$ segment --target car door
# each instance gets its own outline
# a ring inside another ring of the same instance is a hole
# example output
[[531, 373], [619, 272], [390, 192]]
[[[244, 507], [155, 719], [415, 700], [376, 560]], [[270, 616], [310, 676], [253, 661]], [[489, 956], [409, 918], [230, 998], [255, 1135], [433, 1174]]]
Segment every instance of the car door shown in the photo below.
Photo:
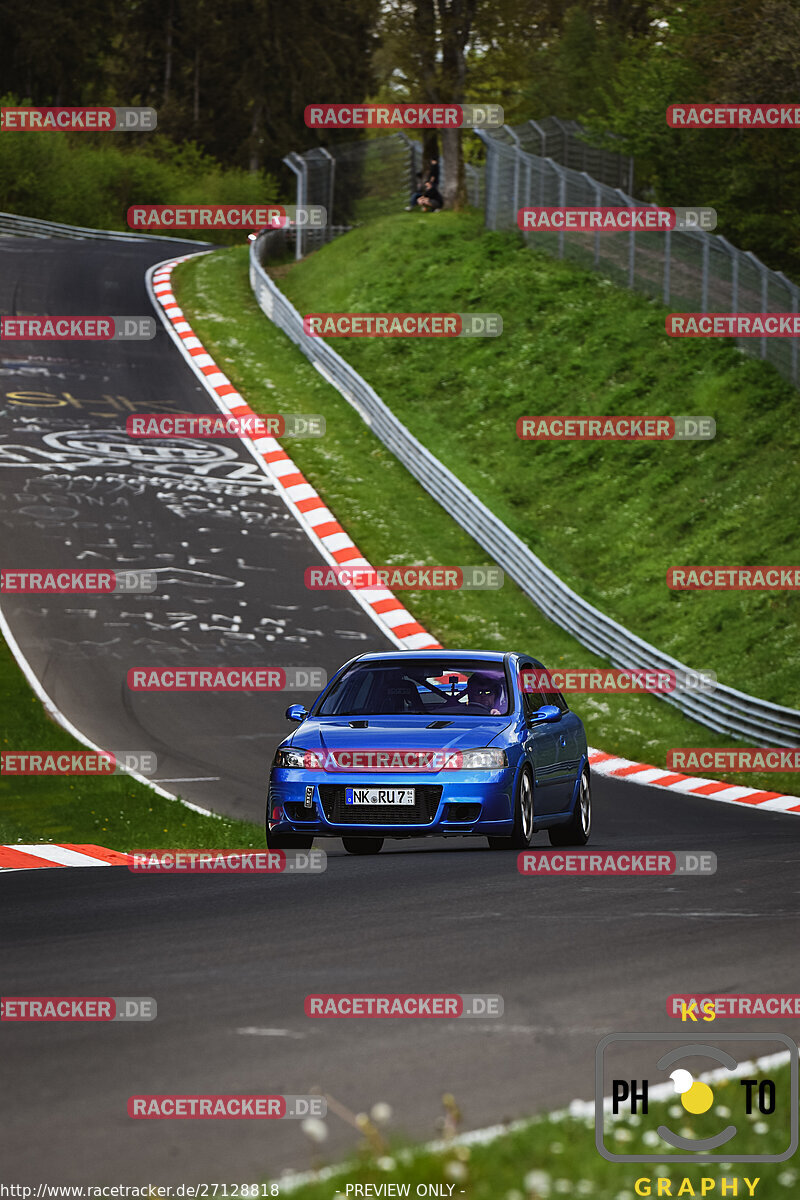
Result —
[[[565, 791], [559, 759], [560, 723], [537, 723], [534, 719], [535, 712], [545, 703], [544, 694], [539, 691], [523, 691], [522, 703], [525, 726], [525, 752], [534, 772], [534, 813], [536, 817], [559, 812], [566, 808], [568, 803], [563, 797]], [[522, 672], [539, 669], [528, 665], [521, 668]]]
[[582, 761], [586, 752], [586, 740], [582, 722], [569, 708], [561, 693], [555, 692], [545, 693], [544, 703], [558, 707], [562, 713], [561, 720], [551, 727], [558, 732], [556, 750], [558, 758], [559, 793], [563, 798], [562, 811], [569, 806], [574, 791]]

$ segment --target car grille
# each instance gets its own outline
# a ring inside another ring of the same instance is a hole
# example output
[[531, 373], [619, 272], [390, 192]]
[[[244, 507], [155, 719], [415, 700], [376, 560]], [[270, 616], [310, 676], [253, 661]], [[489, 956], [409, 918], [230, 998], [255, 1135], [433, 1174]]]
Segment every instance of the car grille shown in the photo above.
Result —
[[[319, 796], [326, 819], [335, 824], [393, 825], [410, 824], [429, 824], [435, 819], [443, 787], [431, 785], [415, 786], [415, 806], [395, 805], [347, 805], [345, 801], [345, 785], [323, 785], [318, 786]], [[369, 786], [387, 787], [393, 784], [370, 781]]]

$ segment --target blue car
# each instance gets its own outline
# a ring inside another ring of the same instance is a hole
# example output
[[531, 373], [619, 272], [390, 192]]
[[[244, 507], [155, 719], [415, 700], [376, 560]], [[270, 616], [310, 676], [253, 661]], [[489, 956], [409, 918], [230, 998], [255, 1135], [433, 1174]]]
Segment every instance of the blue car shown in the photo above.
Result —
[[309, 709], [292, 703], [285, 715], [299, 727], [278, 746], [271, 769], [267, 795], [266, 836], [268, 847], [308, 849], [316, 837], [340, 837], [350, 854], [377, 854], [385, 839], [436, 836], [486, 836], [492, 849], [525, 849], [536, 831], [546, 829], [553, 846], [586, 845], [591, 829], [590, 773], [584, 727], [559, 692], [549, 690], [544, 666], [526, 654], [438, 650], [362, 654], [348, 662], [333, 677]]

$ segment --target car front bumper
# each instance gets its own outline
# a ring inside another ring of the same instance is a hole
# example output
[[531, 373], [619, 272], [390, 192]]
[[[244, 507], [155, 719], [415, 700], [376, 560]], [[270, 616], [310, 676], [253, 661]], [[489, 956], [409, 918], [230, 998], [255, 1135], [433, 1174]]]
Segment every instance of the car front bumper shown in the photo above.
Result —
[[[387, 774], [310, 771], [302, 769], [272, 768], [268, 787], [267, 818], [271, 832], [312, 834], [319, 837], [366, 836], [401, 837], [442, 836], [446, 834], [499, 835], [510, 834], [513, 822], [514, 769], [510, 768], [494, 771], [443, 771], [435, 773], [401, 772]], [[415, 806], [361, 805], [354, 807], [346, 804], [344, 789], [348, 787], [413, 787], [416, 791]]]

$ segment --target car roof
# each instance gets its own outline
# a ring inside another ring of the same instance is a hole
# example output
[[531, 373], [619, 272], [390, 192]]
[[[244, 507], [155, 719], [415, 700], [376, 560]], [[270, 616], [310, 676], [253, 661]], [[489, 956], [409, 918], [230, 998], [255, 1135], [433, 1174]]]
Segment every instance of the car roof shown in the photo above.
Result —
[[506, 657], [507, 652], [499, 651], [483, 651], [448, 649], [443, 648], [439, 650], [404, 650], [381, 652], [370, 652], [359, 656], [354, 662], [365, 663], [378, 661], [389, 660], [399, 661], [411, 659], [418, 660], [435, 660], [443, 658], [466, 658], [484, 662], [493, 662], [502, 663]]

